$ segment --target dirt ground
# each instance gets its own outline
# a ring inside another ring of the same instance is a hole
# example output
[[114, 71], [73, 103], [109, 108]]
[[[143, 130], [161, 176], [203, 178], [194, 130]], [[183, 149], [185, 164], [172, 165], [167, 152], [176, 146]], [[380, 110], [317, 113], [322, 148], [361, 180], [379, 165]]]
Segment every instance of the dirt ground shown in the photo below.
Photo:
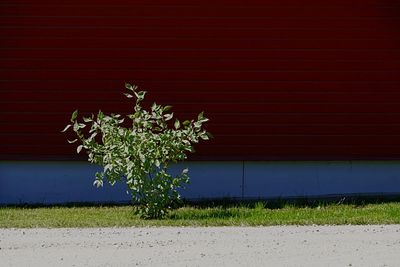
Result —
[[325, 266], [400, 266], [400, 225], [390, 225], [388, 226], [290, 226], [268, 227], [197, 227], [125, 228], [53, 229], [0, 229], [0, 266]]

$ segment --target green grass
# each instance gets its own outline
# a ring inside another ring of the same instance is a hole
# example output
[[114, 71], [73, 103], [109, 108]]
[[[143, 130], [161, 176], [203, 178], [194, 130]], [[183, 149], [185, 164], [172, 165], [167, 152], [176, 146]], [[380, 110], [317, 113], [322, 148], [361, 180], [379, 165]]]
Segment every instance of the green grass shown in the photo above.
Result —
[[221, 204], [215, 203], [188, 205], [173, 211], [163, 220], [144, 220], [135, 215], [132, 206], [119, 206], [43, 207], [0, 207], [0, 228], [22, 228], [43, 227], [47, 228], [68, 227], [117, 227], [140, 226], [246, 226], [289, 225], [310, 225], [315, 224], [319, 225], [366, 224], [400, 224], [400, 202], [356, 204], [332, 204], [326, 203], [300, 204], [278, 203], [265, 205], [261, 202], [244, 204]]

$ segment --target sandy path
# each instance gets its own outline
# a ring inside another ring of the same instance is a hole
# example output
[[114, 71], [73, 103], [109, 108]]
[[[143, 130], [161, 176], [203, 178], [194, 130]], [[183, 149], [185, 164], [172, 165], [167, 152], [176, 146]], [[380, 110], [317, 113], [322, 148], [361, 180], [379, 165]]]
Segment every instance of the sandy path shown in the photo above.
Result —
[[52, 229], [0, 229], [0, 266], [192, 266], [400, 266], [400, 224], [390, 226], [316, 226], [298, 227], [294, 226], [284, 227], [244, 227], [176, 228], [169, 227], [156, 228]]

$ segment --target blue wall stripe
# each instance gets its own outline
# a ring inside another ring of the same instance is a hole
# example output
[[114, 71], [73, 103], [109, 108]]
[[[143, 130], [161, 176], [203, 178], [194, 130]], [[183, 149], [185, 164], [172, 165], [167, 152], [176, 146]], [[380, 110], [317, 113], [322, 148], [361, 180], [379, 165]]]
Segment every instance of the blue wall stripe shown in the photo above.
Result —
[[[182, 196], [188, 199], [227, 198], [265, 198], [288, 197], [307, 197], [352, 194], [400, 194], [400, 161], [326, 161], [244, 162], [240, 161], [226, 162], [209, 161], [211, 162], [190, 162], [178, 164], [171, 167], [171, 173], [179, 173], [184, 167], [189, 167], [191, 182], [182, 192]], [[21, 162], [1, 161], [0, 166], [0, 204], [13, 204], [34, 203], [51, 204], [73, 202], [130, 202], [130, 197], [126, 192], [126, 186], [122, 184], [117, 184], [113, 187], [107, 184], [102, 188], [98, 189], [93, 186], [94, 174], [99, 168], [84, 162]]]

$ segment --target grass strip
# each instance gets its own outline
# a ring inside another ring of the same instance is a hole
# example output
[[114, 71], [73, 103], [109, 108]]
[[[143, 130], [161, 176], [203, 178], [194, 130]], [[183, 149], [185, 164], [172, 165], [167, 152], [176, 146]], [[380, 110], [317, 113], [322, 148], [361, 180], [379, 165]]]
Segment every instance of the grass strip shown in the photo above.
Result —
[[260, 226], [283, 225], [340, 225], [351, 224], [355, 225], [378, 224], [400, 224], [400, 202], [378, 203], [361, 205], [357, 204], [333, 204], [301, 205], [285, 204], [278, 207], [269, 207], [261, 202], [250, 204], [243, 204], [212, 206], [204, 206], [188, 205], [172, 211], [165, 219], [157, 220], [145, 220], [136, 215], [132, 206], [87, 206], [79, 207], [75, 206], [67, 207], [58, 206], [50, 207], [0, 207], [0, 228], [35, 228], [39, 227], [48, 228], [73, 227], [119, 227], [142, 226]]

